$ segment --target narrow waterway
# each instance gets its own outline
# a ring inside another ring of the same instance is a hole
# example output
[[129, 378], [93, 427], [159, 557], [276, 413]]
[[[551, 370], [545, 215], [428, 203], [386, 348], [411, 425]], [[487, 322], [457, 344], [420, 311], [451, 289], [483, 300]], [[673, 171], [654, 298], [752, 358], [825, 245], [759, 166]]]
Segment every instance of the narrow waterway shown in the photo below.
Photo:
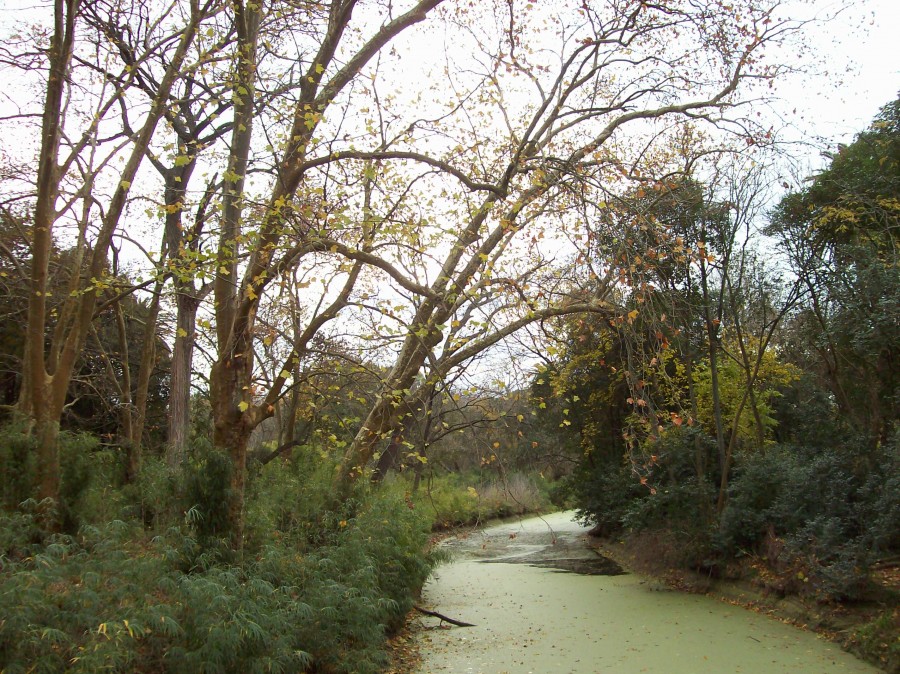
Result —
[[444, 542], [454, 560], [438, 569], [425, 587], [424, 604], [446, 616], [476, 624], [472, 627], [442, 629], [437, 619], [426, 618], [419, 638], [423, 660], [418, 674], [449, 672], [464, 674], [560, 674], [701, 673], [820, 674], [879, 671], [816, 635], [741, 608], [706, 597], [672, 592], [657, 583], [626, 573], [588, 548], [583, 539], [586, 530], [573, 521], [570, 513], [561, 513], [502, 525]]

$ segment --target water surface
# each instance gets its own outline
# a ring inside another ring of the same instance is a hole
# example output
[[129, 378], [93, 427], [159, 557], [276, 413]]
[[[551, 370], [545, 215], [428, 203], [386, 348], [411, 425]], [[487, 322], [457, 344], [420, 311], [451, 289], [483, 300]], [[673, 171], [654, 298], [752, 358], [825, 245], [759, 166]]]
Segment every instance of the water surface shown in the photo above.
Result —
[[475, 627], [440, 629], [436, 619], [428, 618], [419, 637], [423, 658], [419, 673], [451, 672], [463, 674], [626, 674], [644, 672], [674, 674], [731, 672], [813, 674], [879, 671], [818, 636], [765, 616], [706, 597], [669, 591], [659, 584], [626, 573], [585, 546], [583, 537], [586, 530], [573, 521], [571, 513], [561, 513], [499, 526], [445, 542], [456, 560], [438, 569], [425, 587], [423, 603], [446, 616], [473, 623]]

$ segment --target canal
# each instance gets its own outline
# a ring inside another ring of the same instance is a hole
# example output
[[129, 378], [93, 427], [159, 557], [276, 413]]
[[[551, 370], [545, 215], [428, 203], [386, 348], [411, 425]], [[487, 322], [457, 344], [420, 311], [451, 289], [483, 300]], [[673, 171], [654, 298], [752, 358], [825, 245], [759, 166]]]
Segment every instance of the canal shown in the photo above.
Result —
[[842, 651], [838, 646], [811, 633], [754, 612], [707, 597], [671, 591], [660, 583], [627, 573], [589, 548], [585, 541], [586, 530], [572, 519], [572, 513], [557, 514], [500, 525], [443, 542], [453, 561], [437, 569], [424, 589], [424, 606], [476, 626], [447, 628], [434, 618], [424, 618], [418, 637], [423, 658], [418, 674], [445, 672], [464, 674], [611, 674], [650, 673], [681, 674], [765, 673], [817, 674], [878, 672], [873, 667]]

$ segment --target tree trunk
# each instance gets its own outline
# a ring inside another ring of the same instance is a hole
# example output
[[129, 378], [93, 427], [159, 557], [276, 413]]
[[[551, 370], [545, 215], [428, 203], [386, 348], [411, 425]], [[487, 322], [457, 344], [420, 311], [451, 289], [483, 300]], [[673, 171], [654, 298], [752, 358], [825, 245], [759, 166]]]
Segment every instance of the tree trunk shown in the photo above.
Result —
[[372, 481], [377, 483], [382, 481], [389, 470], [393, 469], [396, 465], [402, 445], [404, 437], [404, 430], [402, 426], [398, 426], [394, 431], [390, 442], [388, 446], [382, 453], [378, 460], [372, 476]]
[[248, 442], [254, 425], [245, 412], [241, 410], [241, 402], [234, 399], [235, 394], [242, 399], [244, 392], [238, 381], [249, 381], [248, 358], [237, 357], [233, 359], [221, 360], [214, 364], [210, 374], [210, 394], [213, 418], [213, 443], [216, 448], [227, 453], [231, 461], [231, 491], [228, 507], [229, 528], [233, 547], [236, 551], [242, 548], [243, 540], [243, 512]]
[[333, 494], [340, 496], [345, 495], [352, 485], [365, 471], [372, 458], [377, 444], [385, 434], [397, 426], [404, 407], [404, 401], [430, 351], [441, 341], [442, 332], [434, 326], [447, 320], [450, 311], [445, 307], [437, 311], [435, 302], [430, 300], [423, 303], [419, 309], [413, 326], [420, 326], [418, 330], [412, 330], [407, 336], [395, 364], [385, 382], [371, 410], [347, 451], [335, 477]]
[[75, 19], [79, 10], [79, 0], [56, 0], [54, 29], [48, 54], [49, 72], [42, 122], [42, 140], [38, 163], [37, 195], [35, 205], [32, 251], [31, 289], [26, 333], [27, 357], [23, 372], [25, 379], [23, 390], [32, 398], [21, 407], [34, 418], [34, 431], [38, 440], [39, 494], [41, 498], [59, 499], [59, 460], [57, 443], [60, 420], [71, 378], [92, 323], [97, 301], [97, 292], [91, 280], [102, 277], [107, 271], [109, 248], [127, 203], [128, 191], [146, 154], [173, 87], [194, 37], [201, 17], [198, 12], [192, 12], [190, 20], [181, 32], [175, 51], [169, 60], [157, 94], [140, 129], [135, 135], [111, 199], [104, 209], [80, 287], [81, 292], [66, 299], [59, 315], [69, 318], [58, 321], [50, 351], [54, 356], [49, 364], [45, 349], [45, 335], [47, 324], [47, 281], [61, 170], [59, 166], [59, 144], [61, 136], [62, 104], [75, 37]]
[[60, 176], [57, 161], [61, 133], [63, 93], [74, 46], [75, 17], [78, 11], [78, 0], [56, 0], [54, 10], [54, 28], [48, 51], [49, 71], [42, 120], [40, 153], [38, 159], [37, 192], [34, 215], [31, 275], [23, 370], [23, 383], [19, 409], [33, 420], [32, 431], [38, 441], [38, 495], [41, 500], [48, 498], [59, 501], [59, 463], [57, 441], [62, 407], [55, 411], [48, 389], [52, 387], [52, 378], [48, 376], [45, 351], [46, 300], [55, 210]]
[[[684, 354], [685, 366], [685, 373], [688, 384], [688, 391], [690, 403], [692, 420], [696, 423], [698, 416], [698, 407], [695, 384], [694, 383], [693, 358], [690, 349]], [[702, 483], [705, 478], [707, 458], [703, 444], [699, 435], [695, 433], [694, 438], [695, 460], [695, 469], [698, 483]]]
[[720, 484], [717, 501], [717, 513], [721, 515], [725, 507], [727, 500], [727, 489], [729, 482], [729, 474], [733, 459], [734, 451], [736, 447], [740, 420], [740, 417], [749, 398], [749, 389], [745, 389], [734, 417], [731, 435], [726, 450], [721, 472]]
[[130, 482], [136, 479], [140, 464], [139, 453], [139, 445], [135, 445], [133, 441], [133, 430], [134, 412], [132, 402], [132, 391], [130, 367], [130, 353], [125, 315], [120, 301], [116, 301], [114, 306], [116, 318], [119, 357], [122, 370], [121, 380], [116, 380], [116, 373], [108, 357], [107, 358], [114, 384], [119, 392], [118, 414], [120, 421], [120, 441], [124, 446], [126, 453], [126, 481]]
[[[60, 498], [60, 470], [58, 440], [60, 426], [59, 421], [62, 410], [56, 415], [52, 409], [47, 409], [35, 415], [34, 424], [34, 434], [37, 441], [38, 492], [38, 501], [49, 499], [58, 503]], [[53, 522], [48, 522], [52, 528]]]
[[184, 288], [176, 293], [176, 329], [170, 376], [170, 397], [167, 418], [168, 433], [167, 437], [166, 462], [172, 469], [180, 466], [184, 460], [187, 446], [190, 423], [191, 378], [196, 316], [200, 301]]
[[701, 259], [701, 283], [704, 305], [704, 320], [707, 332], [708, 354], [710, 365], [711, 388], [716, 439], [720, 469], [724, 474], [726, 459], [726, 449], [722, 419], [718, 372], [718, 332], [717, 327], [714, 323], [710, 312], [710, 298], [706, 263]]
[[131, 438], [132, 456], [129, 456], [128, 469], [128, 480], [135, 478], [139, 471], [142, 458], [143, 435], [146, 422], [149, 385], [156, 362], [156, 331], [161, 300], [162, 282], [158, 281], [155, 285], [144, 330], [143, 343], [144, 347], [141, 356], [135, 390], [134, 402], [135, 412]]

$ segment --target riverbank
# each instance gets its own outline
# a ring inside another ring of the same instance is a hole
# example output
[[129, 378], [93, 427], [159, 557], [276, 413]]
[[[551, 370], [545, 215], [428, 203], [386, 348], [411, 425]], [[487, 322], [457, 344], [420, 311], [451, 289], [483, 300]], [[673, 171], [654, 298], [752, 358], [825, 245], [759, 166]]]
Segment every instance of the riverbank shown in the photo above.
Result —
[[876, 586], [869, 601], [844, 604], [824, 604], [792, 594], [781, 594], [768, 590], [760, 581], [738, 575], [725, 579], [679, 567], [668, 560], [659, 533], [644, 533], [613, 540], [590, 536], [587, 543], [599, 554], [612, 559], [628, 571], [642, 576], [649, 582], [687, 593], [705, 595], [820, 635], [834, 642], [850, 653], [890, 674], [900, 674], [900, 606], [897, 599], [900, 594], [900, 572], [888, 570], [876, 575]]

